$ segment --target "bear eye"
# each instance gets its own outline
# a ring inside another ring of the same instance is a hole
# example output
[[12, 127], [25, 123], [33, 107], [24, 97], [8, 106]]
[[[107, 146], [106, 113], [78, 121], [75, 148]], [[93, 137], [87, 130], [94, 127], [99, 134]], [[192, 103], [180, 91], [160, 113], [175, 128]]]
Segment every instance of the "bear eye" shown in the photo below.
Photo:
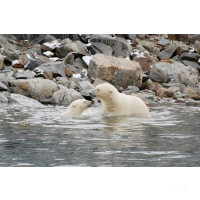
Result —
[[83, 102], [86, 103], [86, 101]]
[[97, 89], [98, 93], [100, 90], [101, 89]]

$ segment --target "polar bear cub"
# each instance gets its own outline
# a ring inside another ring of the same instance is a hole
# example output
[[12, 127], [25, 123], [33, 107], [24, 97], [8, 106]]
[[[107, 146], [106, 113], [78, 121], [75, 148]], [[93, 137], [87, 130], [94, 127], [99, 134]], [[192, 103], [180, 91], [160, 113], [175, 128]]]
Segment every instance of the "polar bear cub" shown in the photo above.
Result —
[[104, 83], [96, 86], [96, 88], [92, 91], [91, 95], [96, 98], [100, 100], [101, 100], [104, 112], [104, 114], [108, 114], [123, 115], [129, 115], [141, 117], [144, 117], [149, 115], [149, 110], [143, 100], [138, 97], [124, 94], [123, 93], [119, 93], [117, 89], [112, 85], [108, 83]]
[[92, 102], [84, 99], [80, 99], [73, 101], [69, 106], [66, 112], [62, 113], [63, 116], [74, 116], [81, 115], [83, 112], [84, 111], [89, 107], [91, 106]]

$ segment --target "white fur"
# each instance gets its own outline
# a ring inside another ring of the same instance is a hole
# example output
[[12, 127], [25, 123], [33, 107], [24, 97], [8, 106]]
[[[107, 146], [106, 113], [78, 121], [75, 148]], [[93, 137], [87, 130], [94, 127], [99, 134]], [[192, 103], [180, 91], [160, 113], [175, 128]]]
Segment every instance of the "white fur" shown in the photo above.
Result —
[[74, 101], [73, 101], [69, 106], [66, 112], [65, 112], [61, 115], [68, 116], [74, 116], [81, 115], [83, 112], [84, 111], [90, 106], [91, 106], [91, 102], [84, 99], [79, 99]]
[[115, 87], [108, 83], [104, 83], [96, 86], [92, 93], [96, 98], [101, 100], [103, 108], [105, 114], [125, 115], [140, 116], [148, 116], [149, 114], [149, 110], [143, 100], [138, 97], [134, 96], [127, 95], [122, 93], [119, 93], [117, 89]]

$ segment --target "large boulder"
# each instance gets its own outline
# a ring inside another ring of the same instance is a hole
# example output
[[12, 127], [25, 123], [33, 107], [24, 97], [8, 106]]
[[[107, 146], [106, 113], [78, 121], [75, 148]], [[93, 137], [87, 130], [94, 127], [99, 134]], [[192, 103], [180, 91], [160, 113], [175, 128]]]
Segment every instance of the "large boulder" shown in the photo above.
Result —
[[64, 43], [64, 44], [67, 48], [69, 53], [70, 52], [77, 52], [81, 54], [85, 55], [89, 54], [87, 53], [87, 49], [86, 45], [79, 41], [76, 41], [74, 42], [67, 38]]
[[163, 83], [167, 83], [171, 81], [179, 82], [184, 84], [186, 85], [193, 86], [197, 85], [198, 81], [198, 72], [194, 69], [186, 66], [179, 62], [175, 61], [173, 63], [161, 62], [154, 64], [151, 69], [150, 72], [149, 78], [154, 81], [156, 82]]
[[93, 56], [93, 57], [90, 61], [90, 63], [88, 69], [88, 74], [91, 78], [95, 79], [98, 78], [106, 81], [116, 86], [123, 87], [124, 89], [128, 87], [129, 85], [133, 85], [139, 87], [142, 85], [142, 72], [140, 64], [137, 62], [121, 58], [118, 58], [110, 56], [106, 56], [102, 54], [97, 54]]
[[196, 100], [200, 100], [200, 88], [186, 87], [184, 90], [185, 95], [186, 93], [186, 98], [190, 98]]
[[83, 99], [83, 97], [80, 93], [73, 89], [71, 89], [65, 88], [67, 89], [62, 89], [54, 93], [54, 94], [52, 98], [52, 104], [61, 105], [65, 105], [67, 106], [74, 101], [78, 99]]
[[60, 76], [65, 77], [66, 77], [65, 67], [66, 67], [64, 63], [60, 61], [56, 62], [50, 62], [42, 64], [38, 67], [33, 70], [36, 74], [39, 70], [40, 73], [46, 72], [44, 71], [52, 72], [54, 77]]
[[11, 85], [11, 89], [13, 93], [17, 93], [37, 100], [40, 101], [44, 99], [50, 99], [53, 95], [53, 93], [59, 90], [59, 88], [57, 84], [50, 80], [38, 78], [33, 78], [35, 79], [19, 79], [15, 81], [11, 81], [10, 83]]
[[109, 36], [105, 35], [92, 35], [91, 38], [90, 43], [92, 44], [101, 43], [111, 47], [113, 50], [113, 56], [118, 57], [129, 57], [131, 53], [131, 47], [130, 45], [119, 38], [113, 38]]

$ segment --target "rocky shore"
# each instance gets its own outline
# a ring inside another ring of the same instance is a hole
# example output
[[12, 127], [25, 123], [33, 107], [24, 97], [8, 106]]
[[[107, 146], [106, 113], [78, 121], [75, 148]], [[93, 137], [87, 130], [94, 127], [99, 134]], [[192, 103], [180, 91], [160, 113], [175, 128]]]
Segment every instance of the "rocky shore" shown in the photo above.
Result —
[[12, 103], [17, 101], [11, 93], [25, 96], [36, 100], [43, 104], [68, 105], [75, 100], [84, 98], [91, 101], [90, 93], [97, 84], [107, 81], [115, 86], [121, 92], [131, 95], [135, 95], [140, 97], [148, 104], [160, 102], [171, 101], [188, 105], [193, 105], [200, 106], [200, 35], [196, 35], [138, 34], [111, 34], [105, 35], [85, 34], [39, 35], [14, 35], [0, 35], [0, 103]]

